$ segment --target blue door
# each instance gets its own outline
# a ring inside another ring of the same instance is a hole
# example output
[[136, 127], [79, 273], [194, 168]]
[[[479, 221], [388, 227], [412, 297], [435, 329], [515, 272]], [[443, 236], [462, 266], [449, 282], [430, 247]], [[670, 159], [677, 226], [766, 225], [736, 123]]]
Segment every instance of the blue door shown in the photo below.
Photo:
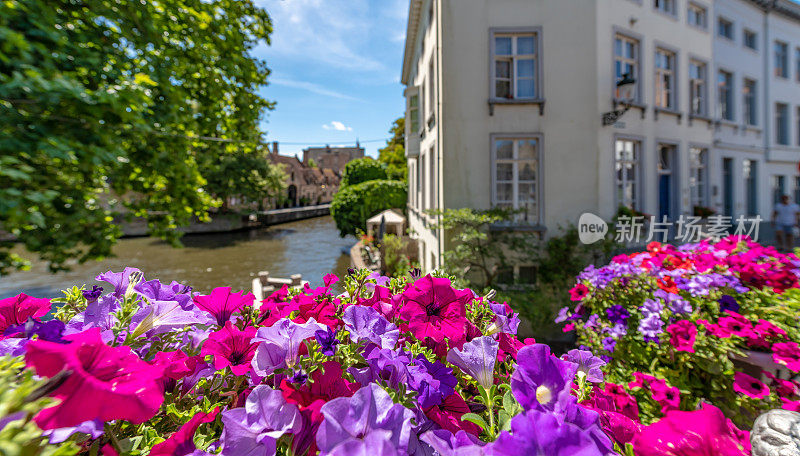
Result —
[[672, 218], [671, 208], [672, 202], [672, 174], [661, 174], [659, 177], [659, 221], [663, 219], [664, 216], [671, 220]]

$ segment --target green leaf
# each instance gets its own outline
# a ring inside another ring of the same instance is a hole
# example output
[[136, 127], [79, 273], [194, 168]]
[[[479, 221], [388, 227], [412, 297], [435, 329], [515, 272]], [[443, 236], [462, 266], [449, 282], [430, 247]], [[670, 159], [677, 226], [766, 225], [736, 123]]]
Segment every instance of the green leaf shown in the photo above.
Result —
[[461, 421], [468, 421], [473, 423], [480, 427], [484, 431], [488, 430], [488, 425], [482, 417], [474, 413], [467, 413], [461, 416]]

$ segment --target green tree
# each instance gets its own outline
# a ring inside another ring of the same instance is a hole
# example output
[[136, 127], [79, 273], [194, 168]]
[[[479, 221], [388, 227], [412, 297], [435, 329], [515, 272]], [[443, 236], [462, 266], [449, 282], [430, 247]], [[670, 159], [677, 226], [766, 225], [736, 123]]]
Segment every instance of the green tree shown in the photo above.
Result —
[[[272, 28], [268, 14], [251, 0], [168, 0], [157, 2], [130, 2], [122, 0], [17, 0], [0, 3], [0, 228], [15, 235], [30, 251], [38, 253], [55, 271], [71, 258], [82, 262], [107, 256], [121, 231], [110, 222], [121, 214], [146, 218], [152, 233], [176, 243], [180, 235], [175, 228], [197, 217], [206, 219], [208, 209], [220, 204], [206, 180], [223, 157], [253, 154], [262, 140], [259, 125], [263, 112], [274, 105], [257, 94], [270, 73], [264, 63], [251, 55], [254, 46], [269, 38]], [[11, 254], [9, 243], [0, 245], [0, 272], [23, 265], [22, 259]]]
[[365, 229], [367, 219], [387, 209], [396, 208], [405, 208], [407, 200], [407, 187], [405, 183], [399, 181], [385, 180], [370, 180], [358, 184], [340, 187], [331, 204], [331, 214], [342, 237], [355, 234]]
[[368, 157], [352, 160], [346, 164], [343, 172], [340, 187], [345, 187], [355, 185], [372, 180], [384, 180], [388, 179], [388, 173], [384, 164]]
[[207, 187], [214, 196], [224, 201], [228, 197], [239, 197], [251, 202], [258, 202], [261, 209], [263, 200], [282, 192], [286, 186], [286, 175], [282, 167], [271, 164], [266, 153], [260, 153], [241, 150], [231, 154], [220, 155], [215, 166], [210, 167], [204, 174], [207, 180]]
[[379, 154], [378, 161], [386, 165], [388, 174], [390, 179], [397, 180], [407, 181], [408, 175], [407, 162], [405, 154], [405, 117], [400, 117], [394, 121], [389, 131], [392, 135], [391, 139], [387, 140], [387, 146], [379, 150]]

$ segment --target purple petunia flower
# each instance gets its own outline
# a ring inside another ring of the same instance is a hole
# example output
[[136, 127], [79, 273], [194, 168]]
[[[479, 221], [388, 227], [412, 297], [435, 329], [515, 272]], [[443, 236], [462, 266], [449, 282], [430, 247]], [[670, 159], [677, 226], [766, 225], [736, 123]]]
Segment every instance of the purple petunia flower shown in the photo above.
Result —
[[102, 294], [103, 288], [96, 285], [93, 285], [91, 289], [82, 290], [82, 296], [89, 302], [93, 302], [97, 300]]
[[396, 325], [392, 324], [376, 310], [371, 307], [357, 305], [353, 305], [345, 309], [342, 319], [345, 325], [345, 329], [350, 333], [350, 339], [354, 342], [359, 342], [363, 340], [369, 341], [379, 345], [383, 348], [391, 349], [396, 345], [399, 335], [399, 330]]
[[494, 324], [498, 328], [500, 332], [513, 335], [516, 335], [521, 321], [520, 322], [519, 314], [512, 311], [504, 304], [494, 302], [490, 302], [489, 305], [490, 310], [495, 314], [495, 320]]
[[663, 322], [659, 314], [652, 314], [642, 319], [639, 323], [638, 330], [644, 337], [646, 341], [658, 342], [658, 335], [663, 332]]
[[617, 304], [606, 310], [608, 317], [609, 321], [615, 324], [625, 324], [630, 316], [630, 312], [621, 305]]
[[100, 328], [103, 340], [107, 343], [113, 339], [113, 334], [112, 330], [117, 321], [116, 313], [120, 308], [120, 304], [118, 300], [114, 295], [109, 294], [101, 297], [96, 301], [88, 304], [85, 310], [74, 317], [68, 322], [64, 331], [64, 335], [75, 334], [95, 327]]
[[726, 294], [721, 296], [719, 300], [720, 312], [724, 313], [728, 311], [736, 312], [738, 313], [740, 308], [739, 304], [734, 297]]
[[599, 324], [599, 320], [600, 318], [598, 314], [591, 314], [587, 320], [584, 326], [586, 328], [594, 328], [598, 326]]
[[336, 333], [332, 330], [330, 328], [326, 328], [326, 330], [317, 330], [314, 336], [321, 348], [322, 353], [327, 356], [334, 356], [336, 351], [336, 347], [340, 342], [336, 337]]
[[483, 448], [486, 444], [473, 435], [461, 430], [454, 434], [448, 430], [440, 429], [424, 432], [419, 438], [424, 442], [430, 445], [436, 453], [442, 456], [480, 456], [484, 454]]
[[305, 340], [315, 336], [317, 331], [325, 331], [328, 327], [318, 323], [312, 318], [302, 324], [296, 323], [284, 317], [271, 326], [259, 328], [253, 340], [255, 342], [261, 342], [257, 348], [252, 363], [253, 369], [259, 376], [266, 377], [277, 369], [294, 366], [297, 362], [300, 344]]
[[232, 456], [266, 454], [275, 454], [277, 441], [282, 435], [290, 433], [297, 433], [302, 427], [303, 420], [296, 406], [286, 402], [281, 392], [264, 385], [258, 385], [247, 397], [244, 408], [237, 408], [228, 410], [222, 413], [222, 422], [224, 426], [221, 439], [222, 447], [221, 456]]
[[336, 455], [371, 454], [377, 455], [392, 454], [405, 454], [408, 448], [414, 413], [400, 404], [394, 404], [388, 393], [374, 382], [358, 390], [352, 397], [341, 397], [333, 399], [322, 406], [320, 411], [324, 418], [317, 431], [316, 442], [322, 454]]
[[408, 366], [408, 384], [410, 389], [417, 392], [417, 401], [420, 407], [425, 409], [435, 405], [439, 405], [443, 403], [445, 397], [449, 396], [454, 393], [454, 389], [457, 384], [457, 380], [453, 373], [452, 369], [437, 361], [431, 362], [426, 359], [421, 353], [414, 360], [414, 365]]
[[52, 429], [41, 432], [43, 435], [49, 437], [49, 444], [57, 444], [62, 443], [68, 439], [76, 433], [87, 434], [91, 439], [95, 439], [104, 434], [104, 422], [99, 419], [94, 419], [79, 424], [73, 427]]
[[600, 368], [607, 363], [595, 356], [589, 351], [573, 349], [563, 356], [562, 359], [573, 363], [578, 366], [577, 375], [579, 376], [584, 375], [589, 382], [596, 383], [601, 383], [603, 380], [603, 374]]
[[365, 385], [378, 379], [386, 381], [390, 388], [397, 388], [401, 382], [406, 383], [409, 376], [408, 367], [412, 360], [411, 353], [401, 350], [397, 351], [389, 349], [382, 349], [372, 344], [365, 349], [364, 357], [368, 364], [368, 368], [355, 378]]
[[200, 309], [184, 310], [178, 301], [152, 301], [152, 303], [141, 307], [137, 313], [133, 316], [129, 328], [134, 338], [145, 334], [148, 338], [151, 336], [197, 324], [205, 324], [208, 320], [207, 316]]
[[655, 314], [659, 316], [663, 309], [663, 305], [660, 300], [652, 299], [645, 299], [640, 309], [643, 315], [647, 316]]
[[554, 319], [555, 323], [561, 323], [567, 320], [570, 314], [569, 311], [569, 307], [562, 307], [559, 311], [555, 320]]
[[308, 379], [308, 375], [301, 369], [297, 369], [299, 370], [294, 371], [291, 376], [286, 379], [291, 383], [301, 384], [305, 384]]
[[602, 340], [602, 342], [603, 348], [609, 352], [612, 353], [614, 352], [617, 341], [612, 337], [607, 337]]
[[493, 373], [499, 346], [498, 342], [491, 337], [487, 336], [482, 336], [464, 344], [462, 350], [452, 349], [448, 352], [447, 361], [457, 366], [474, 379], [485, 389], [490, 389], [494, 380], [494, 375]]
[[486, 454], [493, 456], [526, 456], [530, 455], [569, 456], [577, 455], [586, 456], [605, 456], [607, 453], [597, 446], [596, 442], [589, 433], [570, 423], [560, 421], [555, 415], [535, 410], [530, 410], [511, 419], [511, 431], [503, 431], [494, 442], [486, 448]]
[[191, 294], [191, 287], [186, 286], [174, 281], [168, 285], [162, 283], [156, 279], [155, 280], [140, 282], [134, 286], [134, 290], [149, 301], [177, 301], [184, 310], [191, 310], [194, 306]]
[[67, 343], [61, 338], [65, 329], [65, 325], [62, 321], [55, 319], [42, 322], [29, 317], [25, 323], [18, 325], [10, 326], [4, 333], [5, 336], [22, 337], [30, 339], [35, 335], [41, 340], [58, 343]]
[[570, 388], [578, 368], [576, 364], [561, 360], [551, 354], [549, 346], [542, 344], [534, 344], [520, 349], [517, 355], [517, 369], [511, 377], [511, 386], [514, 396], [524, 409], [549, 410], [555, 410], [558, 404], [564, 402], [570, 394]]
[[619, 339], [627, 334], [627, 326], [622, 323], [617, 323], [612, 327], [608, 328], [604, 328], [604, 332], [608, 333], [612, 338]]
[[108, 271], [97, 276], [95, 280], [108, 283], [114, 286], [114, 292], [110, 293], [116, 298], [121, 298], [126, 292], [129, 286], [130, 282], [132, 276], [137, 277], [135, 276], [141, 277], [141, 271], [136, 268], [126, 267], [122, 272], [116, 273]]

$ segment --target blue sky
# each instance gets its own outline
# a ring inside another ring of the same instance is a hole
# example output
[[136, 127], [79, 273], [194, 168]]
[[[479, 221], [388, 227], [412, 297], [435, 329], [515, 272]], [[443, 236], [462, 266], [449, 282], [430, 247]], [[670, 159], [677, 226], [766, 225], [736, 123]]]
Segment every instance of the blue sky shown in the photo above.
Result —
[[274, 29], [271, 46], [261, 45], [254, 51], [254, 55], [265, 60], [272, 71], [269, 85], [262, 90], [263, 97], [277, 102], [276, 110], [268, 113], [263, 126], [268, 141], [279, 141], [281, 154], [298, 154], [306, 145], [319, 144], [342, 145], [352, 144], [358, 139], [364, 141], [382, 139], [378, 142], [362, 143], [369, 155], [376, 155], [378, 149], [384, 145], [392, 121], [404, 114], [403, 86], [399, 83], [407, 16], [408, 0], [256, 0], [257, 4], [265, 8], [272, 18]]

